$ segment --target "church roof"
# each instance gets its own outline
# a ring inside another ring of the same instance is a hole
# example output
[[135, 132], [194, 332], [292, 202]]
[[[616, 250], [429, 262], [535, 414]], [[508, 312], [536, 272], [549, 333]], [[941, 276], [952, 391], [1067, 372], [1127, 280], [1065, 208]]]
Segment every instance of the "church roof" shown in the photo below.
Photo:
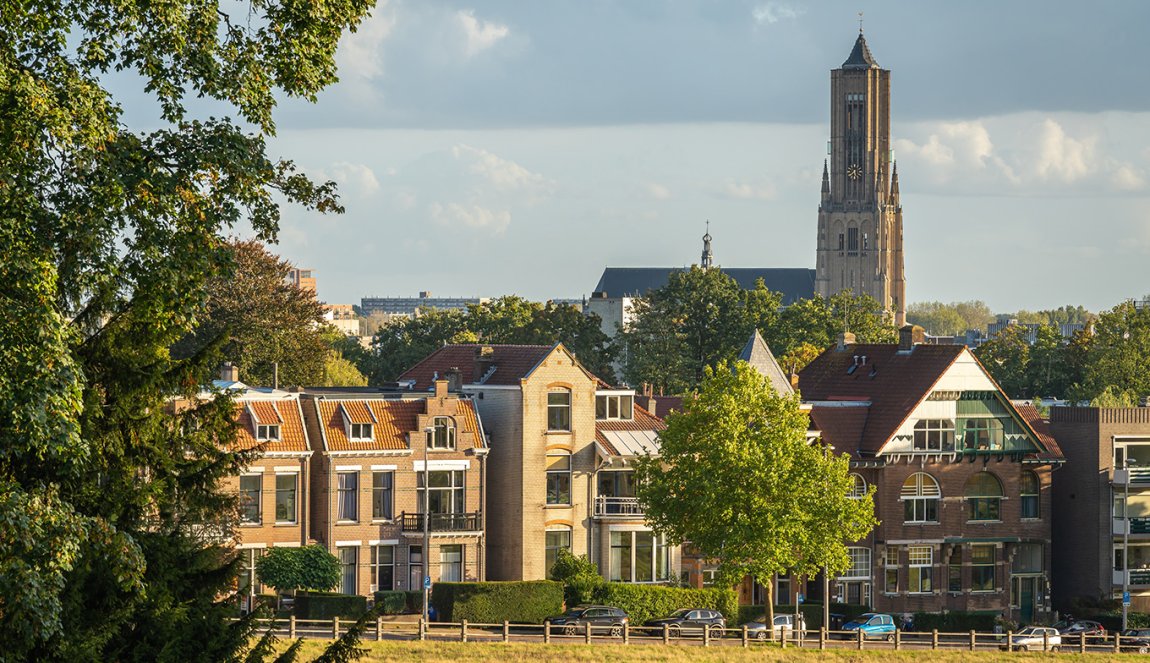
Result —
[[843, 63], [842, 68], [847, 69], [857, 69], [878, 68], [879, 66], [871, 53], [863, 35], [860, 31], [853, 48], [847, 60]]
[[[722, 272], [732, 277], [743, 289], [753, 289], [757, 279], [762, 278], [768, 290], [782, 293], [782, 305], [789, 305], [800, 299], [812, 298], [814, 294], [815, 270], [804, 268], [722, 268]], [[671, 273], [688, 270], [685, 268], [649, 267], [633, 268], [629, 267], [606, 267], [595, 289], [596, 292], [604, 292], [608, 298], [631, 296], [644, 296], [650, 291], [665, 286]]]
[[747, 362], [762, 375], [768, 379], [777, 393], [781, 395], [793, 395], [792, 385], [757, 329], [756, 329], [739, 355], [738, 359]]

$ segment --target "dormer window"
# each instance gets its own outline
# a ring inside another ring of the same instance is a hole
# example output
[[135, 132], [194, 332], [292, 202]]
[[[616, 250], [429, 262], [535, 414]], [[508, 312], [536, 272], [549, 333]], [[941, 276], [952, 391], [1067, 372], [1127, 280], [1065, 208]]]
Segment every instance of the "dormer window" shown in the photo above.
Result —
[[454, 420], [449, 417], [434, 417], [433, 422], [434, 430], [431, 437], [430, 444], [430, 448], [434, 449], [449, 450], [454, 450], [456, 447], [456, 431]]
[[257, 432], [256, 437], [258, 441], [280, 441], [280, 425], [269, 425], [261, 424], [257, 426]]
[[349, 440], [354, 441], [371, 441], [373, 438], [373, 425], [369, 423], [352, 423], [350, 426]]
[[628, 393], [624, 394], [596, 394], [596, 420], [633, 420], [633, 394]]

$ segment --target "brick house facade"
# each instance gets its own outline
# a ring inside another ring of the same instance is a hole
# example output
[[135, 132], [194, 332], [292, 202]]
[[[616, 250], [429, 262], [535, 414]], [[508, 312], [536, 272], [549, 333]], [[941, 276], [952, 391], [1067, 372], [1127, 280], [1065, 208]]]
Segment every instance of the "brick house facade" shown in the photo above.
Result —
[[813, 361], [799, 374], [799, 390], [811, 409], [812, 425], [837, 453], [849, 453], [859, 495], [873, 485], [879, 525], [866, 540], [850, 544], [854, 568], [833, 579], [832, 596], [847, 602], [868, 604], [878, 611], [900, 613], [954, 611], [989, 612], [1027, 623], [1049, 612], [1052, 508], [1051, 474], [1065, 459], [1034, 409], [1015, 407], [965, 346], [921, 345], [921, 328], [903, 327], [899, 345], [863, 345], [848, 337]]

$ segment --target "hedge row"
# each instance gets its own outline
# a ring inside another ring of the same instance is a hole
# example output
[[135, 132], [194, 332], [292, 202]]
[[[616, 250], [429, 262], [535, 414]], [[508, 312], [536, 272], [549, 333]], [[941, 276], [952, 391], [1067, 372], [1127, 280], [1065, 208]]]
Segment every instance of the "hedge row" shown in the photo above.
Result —
[[414, 614], [422, 612], [422, 591], [376, 591], [374, 595], [374, 603], [380, 614]]
[[440, 582], [433, 585], [431, 601], [439, 621], [458, 622], [465, 620], [478, 623], [501, 623], [505, 621], [516, 623], [542, 623], [546, 618], [562, 613], [563, 601], [563, 587], [561, 583], [546, 580], [542, 581], [507, 582]]
[[944, 613], [932, 613], [918, 612], [914, 613], [912, 630], [920, 632], [932, 631], [936, 629], [941, 632], [956, 633], [967, 632], [973, 630], [979, 632], [994, 632], [996, 618], [1002, 614], [996, 611], [984, 612], [951, 611]]
[[367, 599], [363, 596], [316, 592], [299, 592], [295, 598], [293, 612], [297, 618], [327, 620], [337, 616], [349, 619], [357, 619], [367, 611]]
[[583, 592], [581, 596], [575, 597], [574, 603], [608, 605], [624, 609], [633, 625], [641, 625], [648, 620], [664, 617], [680, 608], [703, 608], [719, 610], [730, 624], [734, 624], [740, 614], [736, 591], [729, 589], [694, 589], [624, 583], [603, 583]]

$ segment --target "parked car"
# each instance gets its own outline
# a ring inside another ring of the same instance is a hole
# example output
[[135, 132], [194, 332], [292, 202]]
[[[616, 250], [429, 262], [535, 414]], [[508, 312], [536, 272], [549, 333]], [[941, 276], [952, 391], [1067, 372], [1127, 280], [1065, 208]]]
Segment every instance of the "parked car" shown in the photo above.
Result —
[[643, 624], [647, 627], [662, 627], [666, 625], [671, 635], [677, 637], [683, 634], [693, 634], [702, 635], [703, 629], [707, 629], [712, 637], [722, 637], [725, 631], [725, 619], [720, 612], [711, 609], [688, 608], [676, 610], [668, 617], [650, 620]]
[[[784, 633], [791, 639], [795, 628], [795, 614], [780, 614], [774, 616], [773, 625], [774, 639], [781, 639]], [[771, 637], [766, 624], [766, 616], [764, 615], [757, 621], [750, 622], [746, 624], [749, 636], [758, 640], [765, 640]], [[798, 618], [798, 631], [806, 631], [805, 618], [800, 614]]]
[[1000, 645], [1000, 649], [1006, 651], [1043, 651], [1044, 647], [1050, 651], [1057, 651], [1061, 645], [1062, 637], [1054, 627], [1028, 626], [1012, 635], [1009, 642]]
[[1078, 636], [1080, 634], [1084, 634], [1088, 636], [1106, 636], [1106, 629], [1099, 622], [1095, 621], [1080, 619], [1057, 622], [1054, 626], [1062, 635]]
[[842, 631], [862, 631], [864, 639], [885, 639], [892, 642], [895, 637], [896, 626], [893, 617], [887, 614], [865, 613], [843, 625]]
[[1150, 653], [1150, 629], [1128, 629], [1121, 632], [1121, 647], [1122, 651], [1135, 652], [1142, 654]]
[[617, 637], [622, 635], [624, 625], [629, 622], [629, 618], [625, 612], [619, 608], [608, 606], [589, 605], [580, 606], [570, 609], [562, 615], [550, 618], [546, 621], [554, 627], [561, 627], [563, 635], [576, 635], [584, 630], [586, 624], [590, 624], [595, 632], [609, 629], [610, 636]]

